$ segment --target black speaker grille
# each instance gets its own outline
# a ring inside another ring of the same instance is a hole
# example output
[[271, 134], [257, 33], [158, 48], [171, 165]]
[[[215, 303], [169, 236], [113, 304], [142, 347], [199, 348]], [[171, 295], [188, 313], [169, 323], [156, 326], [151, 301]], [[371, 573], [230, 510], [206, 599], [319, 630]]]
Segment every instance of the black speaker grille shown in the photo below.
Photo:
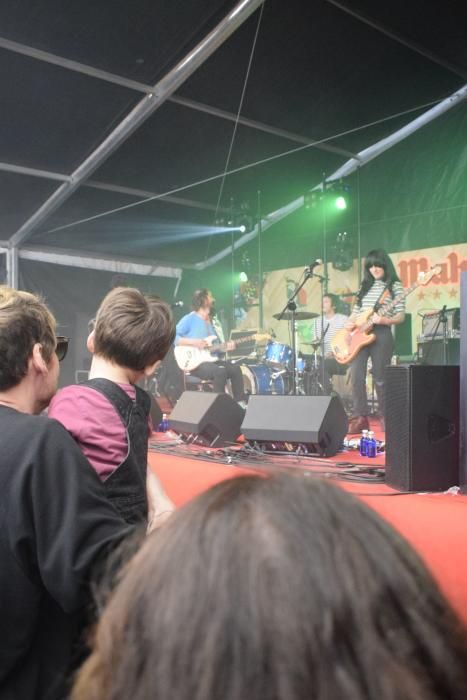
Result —
[[459, 483], [459, 366], [446, 366], [403, 365], [386, 367], [386, 482], [397, 488], [410, 491], [441, 491]]
[[404, 490], [408, 490], [410, 478], [410, 459], [411, 447], [410, 443], [412, 427], [411, 412], [411, 399], [410, 370], [409, 366], [391, 366], [386, 369], [385, 385], [386, 389], [385, 399], [386, 447], [386, 481]]

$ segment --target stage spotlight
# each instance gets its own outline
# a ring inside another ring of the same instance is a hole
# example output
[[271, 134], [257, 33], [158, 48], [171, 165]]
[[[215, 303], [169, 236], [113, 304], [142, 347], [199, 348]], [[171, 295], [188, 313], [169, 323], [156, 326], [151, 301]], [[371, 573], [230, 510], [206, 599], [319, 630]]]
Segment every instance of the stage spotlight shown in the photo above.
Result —
[[348, 208], [350, 200], [350, 187], [341, 179], [337, 181], [327, 182], [322, 186], [309, 191], [304, 194], [304, 208], [308, 210], [316, 209], [326, 203], [326, 209], [334, 208], [342, 211]]
[[246, 283], [248, 280], [248, 276], [246, 272], [242, 271], [239, 275], [239, 279], [241, 283]]
[[311, 209], [315, 209], [318, 205], [322, 198], [322, 190], [314, 190], [305, 193], [304, 198], [304, 206], [307, 210]]
[[241, 233], [245, 233], [247, 229], [246, 230], [246, 226], [242, 224], [242, 225], [239, 226], [238, 229], [240, 232]]

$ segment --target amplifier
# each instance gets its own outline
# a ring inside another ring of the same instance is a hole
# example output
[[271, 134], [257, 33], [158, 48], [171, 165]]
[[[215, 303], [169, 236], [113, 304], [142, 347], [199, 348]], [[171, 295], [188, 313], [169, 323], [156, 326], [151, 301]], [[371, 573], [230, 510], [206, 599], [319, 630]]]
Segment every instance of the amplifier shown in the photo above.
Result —
[[460, 338], [450, 338], [446, 339], [446, 345], [445, 356], [446, 362], [444, 362], [444, 340], [435, 335], [434, 339], [426, 339], [422, 342], [418, 342], [418, 363], [426, 365], [460, 365]]
[[[438, 311], [423, 314], [422, 323], [422, 335], [432, 337], [443, 337], [443, 323], [439, 322], [440, 311]], [[453, 308], [449, 309], [445, 309], [445, 313], [447, 318], [446, 331], [447, 336], [455, 337], [455, 334], [460, 331], [460, 308]]]

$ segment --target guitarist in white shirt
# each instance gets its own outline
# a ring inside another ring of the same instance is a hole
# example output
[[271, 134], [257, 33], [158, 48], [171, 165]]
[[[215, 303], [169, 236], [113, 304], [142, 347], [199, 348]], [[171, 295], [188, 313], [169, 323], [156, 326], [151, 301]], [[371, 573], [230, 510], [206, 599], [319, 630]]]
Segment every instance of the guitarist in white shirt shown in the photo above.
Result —
[[[214, 299], [209, 289], [202, 288], [194, 292], [192, 302], [193, 311], [181, 318], [177, 325], [175, 342], [175, 346], [188, 346], [207, 351], [212, 345], [209, 339], [214, 336], [219, 343], [220, 339], [211, 321]], [[219, 357], [214, 361], [204, 361], [191, 370], [191, 374], [203, 380], [212, 380], [214, 392], [224, 393], [227, 380], [231, 379], [233, 398], [244, 406], [245, 398], [243, 377], [240, 366]], [[228, 351], [234, 348], [234, 343], [227, 342], [224, 347]]]
[[369, 251], [366, 257], [362, 284], [346, 328], [351, 331], [356, 327], [356, 320], [359, 313], [373, 307], [375, 311], [370, 318], [376, 338], [373, 343], [362, 348], [351, 364], [351, 376], [354, 415], [349, 424], [349, 433], [356, 433], [369, 428], [368, 417], [369, 412], [366, 388], [366, 378], [368, 358], [372, 358], [372, 370], [381, 418], [382, 427], [384, 430], [384, 369], [390, 362], [393, 350], [393, 338], [390, 326], [402, 323], [405, 318], [405, 299], [398, 300], [391, 311], [383, 317], [376, 312], [379, 307], [403, 294], [404, 290], [389, 256], [383, 249]]

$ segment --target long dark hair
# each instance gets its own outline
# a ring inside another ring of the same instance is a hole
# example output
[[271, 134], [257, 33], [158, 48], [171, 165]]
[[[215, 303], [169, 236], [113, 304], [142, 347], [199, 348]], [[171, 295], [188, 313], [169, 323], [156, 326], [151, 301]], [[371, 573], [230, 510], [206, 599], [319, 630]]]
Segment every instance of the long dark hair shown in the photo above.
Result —
[[370, 272], [370, 268], [375, 265], [383, 268], [385, 273], [383, 279], [383, 281], [387, 283], [389, 292], [392, 294], [393, 285], [396, 281], [400, 281], [390, 257], [383, 249], [373, 249], [367, 254], [364, 265], [364, 271], [362, 283], [357, 298], [359, 305], [363, 298], [367, 293], [375, 281]]
[[421, 561], [406, 542], [370, 509], [339, 488], [318, 480], [289, 475], [238, 477], [218, 484], [175, 513], [160, 530], [148, 537], [105, 611], [98, 626], [93, 653], [79, 673], [72, 700], [300, 700], [343, 698], [350, 700], [463, 700], [467, 695], [467, 648], [464, 630]]

